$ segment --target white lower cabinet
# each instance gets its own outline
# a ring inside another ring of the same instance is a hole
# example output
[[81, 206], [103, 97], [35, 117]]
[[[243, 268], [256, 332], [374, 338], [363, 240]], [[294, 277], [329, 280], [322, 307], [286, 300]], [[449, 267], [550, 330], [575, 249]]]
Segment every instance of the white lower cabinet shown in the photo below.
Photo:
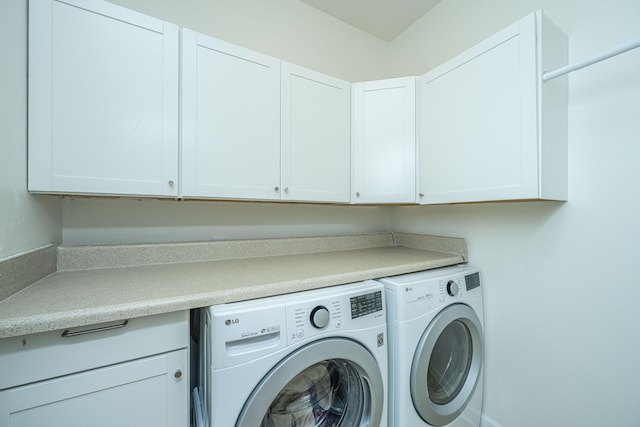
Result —
[[49, 426], [53, 427], [112, 426], [151, 427], [187, 427], [189, 423], [189, 390], [188, 319], [186, 311], [131, 320], [127, 322], [80, 328], [63, 332], [58, 331], [0, 340], [0, 426], [13, 427]]
[[[176, 367], [187, 366], [187, 349], [176, 351], [68, 376], [14, 388], [0, 393], [0, 405], [6, 408], [6, 426], [17, 427], [50, 426], [71, 427], [100, 426], [171, 427], [188, 425], [187, 409], [184, 396], [188, 396], [187, 381]], [[181, 377], [176, 379], [177, 371]]]
[[417, 87], [418, 103], [418, 201], [423, 204], [536, 199], [567, 200], [567, 77], [544, 83], [541, 79], [542, 72], [567, 64], [568, 39], [540, 12], [535, 12], [419, 78]]

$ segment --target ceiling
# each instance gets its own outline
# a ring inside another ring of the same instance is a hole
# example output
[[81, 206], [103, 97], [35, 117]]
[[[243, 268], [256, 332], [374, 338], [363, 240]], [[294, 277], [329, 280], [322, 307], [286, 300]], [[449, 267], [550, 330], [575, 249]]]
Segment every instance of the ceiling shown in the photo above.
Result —
[[441, 0], [300, 0], [361, 30], [386, 41], [391, 41], [437, 4]]

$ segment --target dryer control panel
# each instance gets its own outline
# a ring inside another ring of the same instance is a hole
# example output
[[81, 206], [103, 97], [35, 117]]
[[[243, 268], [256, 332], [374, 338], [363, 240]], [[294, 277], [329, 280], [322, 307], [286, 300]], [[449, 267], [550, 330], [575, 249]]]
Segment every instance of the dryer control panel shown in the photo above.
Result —
[[412, 319], [426, 314], [453, 302], [477, 298], [481, 298], [480, 275], [477, 268], [466, 266], [454, 266], [380, 279], [385, 286], [386, 292], [392, 295], [391, 305], [388, 309], [394, 318], [400, 320]]

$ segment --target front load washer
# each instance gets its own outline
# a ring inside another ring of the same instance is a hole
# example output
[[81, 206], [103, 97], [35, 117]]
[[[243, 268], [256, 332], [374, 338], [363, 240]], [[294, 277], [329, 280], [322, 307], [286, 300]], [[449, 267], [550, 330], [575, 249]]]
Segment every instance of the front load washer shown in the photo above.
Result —
[[389, 357], [389, 425], [399, 427], [443, 426], [452, 427], [476, 427], [480, 425], [483, 395], [483, 303], [479, 269], [466, 265], [461, 265], [379, 279], [384, 285], [388, 303]]
[[387, 360], [385, 292], [382, 285], [374, 280], [249, 301], [212, 306], [202, 311], [201, 341], [202, 347], [199, 389], [203, 403], [203, 418], [209, 427], [387, 427]]

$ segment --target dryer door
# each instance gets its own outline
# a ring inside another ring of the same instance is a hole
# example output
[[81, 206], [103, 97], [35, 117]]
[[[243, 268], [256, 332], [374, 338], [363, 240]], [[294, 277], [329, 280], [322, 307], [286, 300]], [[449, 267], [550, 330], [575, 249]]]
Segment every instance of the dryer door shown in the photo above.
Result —
[[440, 312], [431, 322], [422, 336], [415, 353], [412, 366], [410, 386], [413, 403], [420, 417], [431, 426], [443, 426], [449, 424], [462, 413], [473, 395], [481, 373], [483, 353], [483, 338], [481, 322], [472, 308], [464, 304], [453, 304]]
[[341, 338], [330, 338], [314, 342], [297, 350], [286, 357], [271, 370], [256, 387], [247, 401], [236, 423], [236, 427], [296, 427], [339, 426], [345, 427], [378, 426], [381, 420], [384, 400], [383, 381], [380, 369], [373, 355], [362, 345], [350, 340]]

